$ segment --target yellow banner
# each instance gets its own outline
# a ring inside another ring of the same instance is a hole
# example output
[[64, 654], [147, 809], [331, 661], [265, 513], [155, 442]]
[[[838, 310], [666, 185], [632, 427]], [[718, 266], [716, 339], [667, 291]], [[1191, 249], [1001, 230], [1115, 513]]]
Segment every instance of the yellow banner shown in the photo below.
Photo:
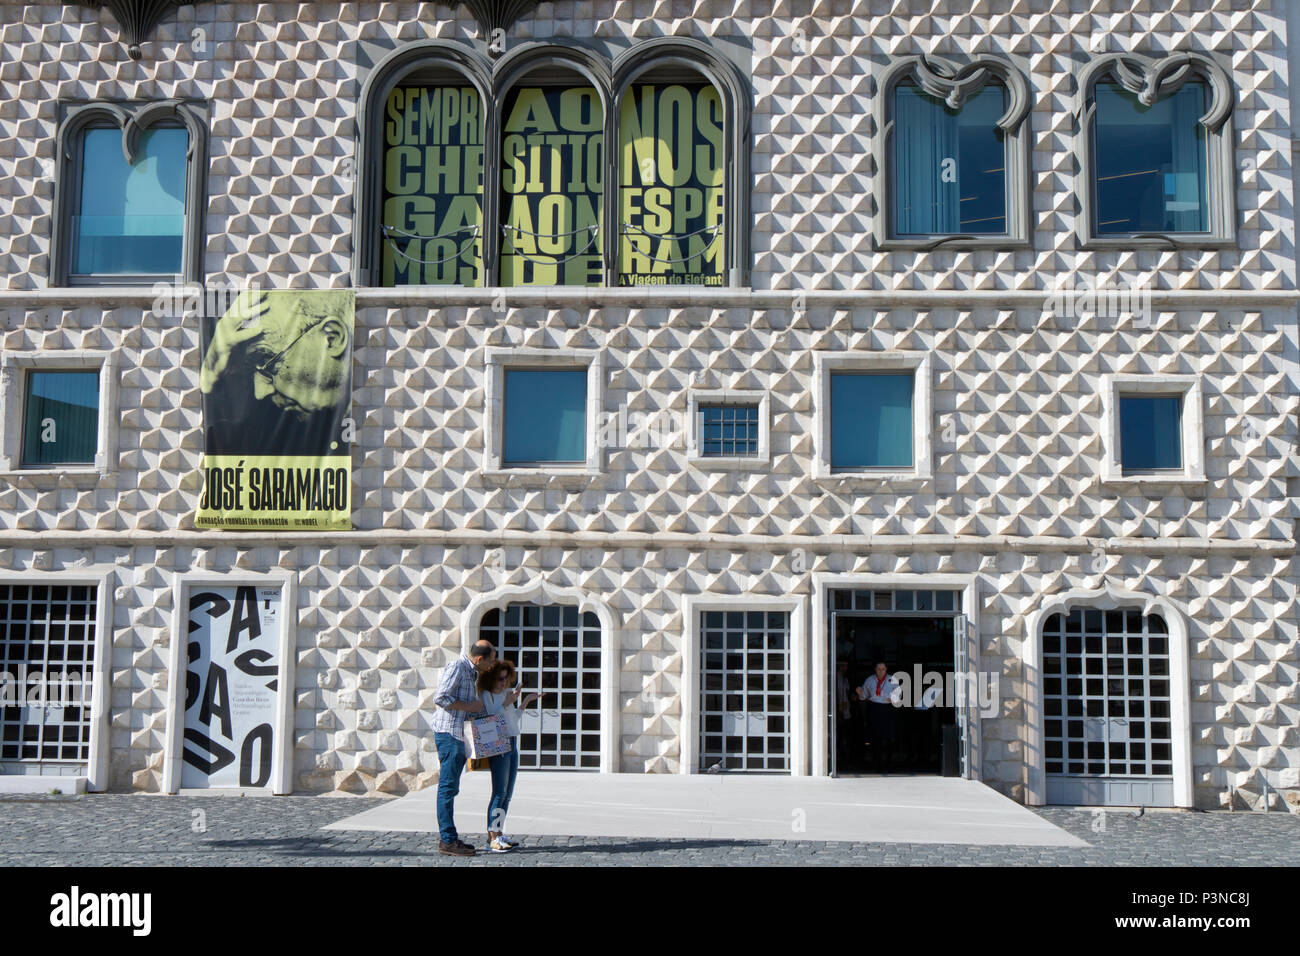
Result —
[[350, 530], [350, 456], [331, 456], [319, 458], [268, 456], [205, 456], [203, 470], [204, 484], [196, 526], [235, 529]]

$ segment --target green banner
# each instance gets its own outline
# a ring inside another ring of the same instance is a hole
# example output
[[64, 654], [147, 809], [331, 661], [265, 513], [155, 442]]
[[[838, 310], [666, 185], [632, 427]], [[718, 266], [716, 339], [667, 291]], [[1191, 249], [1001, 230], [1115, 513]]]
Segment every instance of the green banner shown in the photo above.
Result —
[[350, 444], [355, 426], [350, 416], [354, 299], [353, 291], [295, 291], [241, 292], [220, 317], [206, 316], [202, 324], [200, 381], [205, 437], [202, 492], [196, 522], [199, 528], [348, 530], [351, 526]]
[[401, 86], [391, 91], [386, 105], [381, 242], [382, 248], [380, 284], [384, 286], [452, 284], [470, 286], [482, 285], [482, 202], [484, 153], [482, 111], [478, 93], [472, 86]]
[[622, 101], [620, 120], [620, 204], [619, 285], [682, 284], [724, 285], [724, 119], [720, 97], [710, 84], [634, 85]]
[[603, 114], [597, 91], [590, 87], [526, 87], [513, 89], [505, 100], [501, 166], [501, 198], [504, 229], [500, 257], [499, 280], [502, 286], [559, 285], [600, 285], [603, 281], [601, 225], [604, 153]]

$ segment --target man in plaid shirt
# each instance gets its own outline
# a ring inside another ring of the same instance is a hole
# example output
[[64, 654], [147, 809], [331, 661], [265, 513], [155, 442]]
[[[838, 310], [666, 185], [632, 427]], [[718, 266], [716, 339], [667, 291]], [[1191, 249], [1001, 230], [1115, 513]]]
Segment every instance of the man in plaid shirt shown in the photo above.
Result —
[[437, 803], [437, 812], [440, 834], [439, 853], [458, 856], [473, 856], [476, 852], [471, 845], [459, 840], [454, 821], [454, 801], [459, 791], [460, 777], [466, 762], [464, 724], [468, 715], [481, 713], [485, 710], [476, 687], [478, 674], [491, 665], [495, 658], [495, 647], [489, 642], [481, 639], [470, 648], [468, 655], [460, 657], [442, 670], [434, 702], [437, 708], [431, 722], [440, 763]]

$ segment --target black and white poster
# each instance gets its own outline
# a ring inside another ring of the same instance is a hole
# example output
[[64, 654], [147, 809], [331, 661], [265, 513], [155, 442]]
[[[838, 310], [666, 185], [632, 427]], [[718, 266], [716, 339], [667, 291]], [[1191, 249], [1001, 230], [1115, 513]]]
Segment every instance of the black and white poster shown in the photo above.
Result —
[[281, 588], [247, 585], [214, 587], [196, 584], [188, 589], [185, 688], [181, 786], [185, 788], [255, 788], [272, 786], [280, 703], [278, 680], [283, 622]]

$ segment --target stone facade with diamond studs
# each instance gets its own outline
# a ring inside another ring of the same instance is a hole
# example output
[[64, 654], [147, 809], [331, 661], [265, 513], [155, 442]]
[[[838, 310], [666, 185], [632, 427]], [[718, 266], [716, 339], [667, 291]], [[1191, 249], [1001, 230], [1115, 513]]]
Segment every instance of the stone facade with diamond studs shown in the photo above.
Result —
[[[438, 670], [460, 651], [465, 615], [476, 597], [544, 584], [599, 601], [618, 623], [615, 771], [682, 772], [682, 759], [686, 596], [799, 596], [811, 606], [817, 574], [966, 575], [978, 584], [978, 667], [1001, 677], [998, 711], [977, 725], [977, 775], [1014, 799], [1033, 800], [1031, 616], [1058, 594], [1109, 590], [1159, 597], [1186, 617], [1194, 805], [1225, 807], [1229, 792], [1300, 791], [1300, 624], [1297, 289], [1286, 14], [1282, 1], [1042, 0], [1001, 7], [949, 1], [583, 0], [542, 4], [508, 31], [508, 43], [593, 36], [626, 45], [656, 36], [729, 37], [752, 49], [752, 289], [357, 290], [353, 532], [303, 535], [195, 531], [202, 439], [196, 317], [158, 314], [149, 289], [49, 289], [54, 153], [60, 101], [201, 98], [211, 105], [204, 267], [209, 281], [257, 280], [270, 287], [341, 288], [350, 284], [359, 39], [392, 46], [431, 36], [476, 43], [478, 26], [465, 6], [427, 3], [192, 4], [165, 19], [132, 62], [110, 15], [78, 5], [0, 3], [0, 349], [4, 353], [110, 352], [116, 364], [116, 446], [106, 473], [91, 479], [0, 474], [0, 573], [107, 569], [114, 587], [109, 748], [112, 789], [161, 788], [174, 577], [187, 571], [293, 572], [298, 582], [294, 785], [298, 790], [396, 794], [427, 785], [438, 773], [429, 724]], [[1232, 66], [1238, 249], [1079, 251], [1076, 236], [1076, 73], [1094, 55], [1128, 51], [1156, 57], [1177, 49], [1215, 53]], [[872, 155], [874, 80], [897, 56], [1011, 57], [1030, 79], [1032, 250], [876, 251], [871, 232], [882, 167]], [[691, 463], [683, 446], [606, 448], [598, 477], [505, 477], [485, 471], [486, 357], [491, 348], [582, 349], [602, 354], [605, 412], [686, 414], [691, 389], [763, 390], [770, 397], [770, 468], [715, 472]], [[921, 481], [815, 477], [818, 354], [920, 351], [932, 356], [932, 478]], [[1206, 480], [1154, 488], [1105, 481], [1106, 375], [1201, 376]], [[1149, 321], [1046, 310], [1050, 291], [1075, 282], [1151, 289]], [[805, 754], [818, 747], [804, 713]]]

